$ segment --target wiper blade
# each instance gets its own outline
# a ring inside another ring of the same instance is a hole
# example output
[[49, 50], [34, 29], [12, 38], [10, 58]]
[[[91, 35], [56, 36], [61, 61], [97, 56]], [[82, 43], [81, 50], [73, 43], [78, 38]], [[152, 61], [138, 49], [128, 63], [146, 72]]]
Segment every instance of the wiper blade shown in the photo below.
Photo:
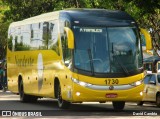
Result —
[[93, 60], [92, 56], [91, 49], [88, 49], [88, 54], [90, 62], [91, 70], [93, 77], [94, 75], [94, 71]]
[[126, 67], [118, 60], [117, 60], [116, 56], [115, 59], [117, 63], [118, 63], [125, 73], [125, 74], [129, 75], [129, 73]]
[[117, 55], [114, 51], [113, 42], [112, 44], [112, 53], [117, 63], [120, 65], [121, 69], [123, 69], [124, 72], [128, 77], [129, 73], [127, 69], [121, 62], [121, 61], [118, 60], [116, 55]]

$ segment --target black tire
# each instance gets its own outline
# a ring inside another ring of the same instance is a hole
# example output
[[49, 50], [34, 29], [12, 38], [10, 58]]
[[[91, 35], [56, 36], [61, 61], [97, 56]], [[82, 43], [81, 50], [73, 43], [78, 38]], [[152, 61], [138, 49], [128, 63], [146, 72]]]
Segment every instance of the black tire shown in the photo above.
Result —
[[140, 101], [138, 102], [137, 103], [138, 106], [143, 106], [144, 101], [143, 103], [143, 101]]
[[38, 97], [25, 94], [24, 92], [23, 81], [21, 79], [19, 86], [19, 90], [20, 100], [23, 102], [36, 102], [38, 98]]
[[34, 96], [28, 95], [29, 97], [29, 101], [27, 102], [33, 102], [33, 103], [37, 102], [38, 97]]
[[157, 107], [160, 107], [160, 93], [158, 93], [156, 97], [156, 103]]
[[125, 102], [123, 101], [114, 101], [112, 102], [114, 110], [118, 110], [119, 111], [123, 110], [125, 106]]
[[69, 108], [70, 104], [71, 103], [62, 99], [61, 90], [61, 88], [60, 83], [57, 88], [59, 89], [57, 89], [58, 93], [57, 91], [58, 97], [57, 95], [58, 100], [58, 104], [59, 108], [64, 109], [65, 109]]
[[19, 85], [19, 89], [20, 101], [23, 102], [28, 102], [29, 100], [28, 94], [27, 96], [24, 92], [23, 81], [21, 80]]

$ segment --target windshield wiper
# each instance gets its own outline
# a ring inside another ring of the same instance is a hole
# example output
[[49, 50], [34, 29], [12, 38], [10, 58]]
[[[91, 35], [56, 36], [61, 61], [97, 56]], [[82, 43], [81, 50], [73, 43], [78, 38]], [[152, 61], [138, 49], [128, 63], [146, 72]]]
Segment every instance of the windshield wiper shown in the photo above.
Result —
[[127, 69], [122, 63], [122, 62], [118, 60], [116, 55], [117, 55], [114, 51], [113, 42], [112, 44], [112, 53], [117, 63], [120, 65], [121, 69], [123, 69], [124, 72], [128, 77], [129, 73]]
[[88, 49], [88, 54], [90, 62], [91, 70], [92, 75], [94, 76], [94, 71], [93, 60], [92, 56], [91, 49]]

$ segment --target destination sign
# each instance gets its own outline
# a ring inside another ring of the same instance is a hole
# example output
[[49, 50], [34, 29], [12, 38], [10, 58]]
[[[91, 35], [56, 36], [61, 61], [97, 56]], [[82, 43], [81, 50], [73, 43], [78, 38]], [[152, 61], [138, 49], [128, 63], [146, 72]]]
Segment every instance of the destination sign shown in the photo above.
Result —
[[98, 29], [86, 28], [80, 28], [80, 32], [90, 32], [101, 33], [102, 31], [102, 29]]

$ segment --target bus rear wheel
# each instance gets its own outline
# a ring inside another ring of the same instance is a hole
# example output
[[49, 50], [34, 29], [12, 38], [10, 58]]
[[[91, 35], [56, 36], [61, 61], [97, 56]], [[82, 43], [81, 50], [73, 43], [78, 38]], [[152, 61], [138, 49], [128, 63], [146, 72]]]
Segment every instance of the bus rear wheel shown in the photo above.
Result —
[[24, 92], [23, 81], [21, 79], [19, 86], [19, 90], [20, 100], [23, 102], [28, 102], [29, 99], [28, 94], [27, 96]]
[[57, 96], [58, 100], [58, 104], [59, 108], [64, 109], [65, 109], [69, 108], [70, 104], [70, 102], [63, 100], [61, 92], [61, 88], [59, 83], [58, 87], [58, 91], [57, 89], [58, 93], [58, 98]]
[[114, 110], [119, 110], [119, 111], [124, 109], [125, 105], [125, 102], [123, 101], [114, 101], [112, 102]]
[[20, 100], [23, 102], [36, 102], [38, 98], [38, 97], [25, 94], [24, 92], [23, 81], [21, 79], [19, 86], [19, 90]]

